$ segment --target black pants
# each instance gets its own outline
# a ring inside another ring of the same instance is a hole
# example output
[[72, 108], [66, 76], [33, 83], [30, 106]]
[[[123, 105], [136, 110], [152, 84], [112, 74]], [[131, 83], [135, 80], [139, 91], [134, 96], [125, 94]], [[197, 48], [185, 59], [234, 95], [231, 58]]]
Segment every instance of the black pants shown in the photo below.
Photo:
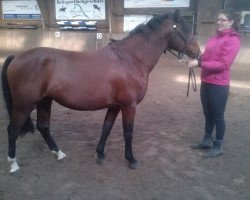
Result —
[[229, 86], [222, 86], [206, 83], [202, 82], [204, 83], [201, 83], [200, 94], [203, 110], [205, 117], [205, 138], [211, 137], [213, 132], [214, 127], [215, 125], [216, 131], [216, 140], [223, 140], [224, 135], [225, 131], [225, 125], [224, 114], [228, 97], [229, 91]]

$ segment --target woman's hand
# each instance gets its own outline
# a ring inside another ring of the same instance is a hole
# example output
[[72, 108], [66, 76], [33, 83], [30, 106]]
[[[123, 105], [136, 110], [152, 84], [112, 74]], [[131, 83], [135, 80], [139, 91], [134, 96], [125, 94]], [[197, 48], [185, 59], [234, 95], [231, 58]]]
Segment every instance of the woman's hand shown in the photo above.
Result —
[[191, 59], [187, 61], [186, 64], [189, 68], [199, 67], [198, 66], [198, 60], [196, 59]]

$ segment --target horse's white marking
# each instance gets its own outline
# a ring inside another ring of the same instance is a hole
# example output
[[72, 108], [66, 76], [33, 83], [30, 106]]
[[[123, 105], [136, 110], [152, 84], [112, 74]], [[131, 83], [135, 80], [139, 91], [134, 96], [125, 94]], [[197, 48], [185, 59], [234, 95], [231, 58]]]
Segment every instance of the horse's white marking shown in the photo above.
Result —
[[20, 169], [20, 168], [17, 163], [16, 160], [16, 158], [10, 158], [9, 155], [7, 159], [10, 164], [11, 169], [10, 172], [11, 173], [13, 173]]
[[59, 148], [59, 151], [58, 152], [54, 151], [50, 151], [54, 154], [56, 154], [57, 160], [61, 160], [66, 157], [66, 153], [65, 155]]

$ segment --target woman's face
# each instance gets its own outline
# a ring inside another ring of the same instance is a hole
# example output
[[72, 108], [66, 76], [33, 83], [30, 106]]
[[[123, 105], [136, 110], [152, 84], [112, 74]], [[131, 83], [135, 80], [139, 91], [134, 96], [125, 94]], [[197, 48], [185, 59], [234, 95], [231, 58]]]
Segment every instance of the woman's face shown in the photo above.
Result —
[[229, 20], [222, 12], [221, 14], [219, 14], [217, 21], [218, 29], [216, 30], [221, 31], [231, 28], [233, 23], [233, 20]]

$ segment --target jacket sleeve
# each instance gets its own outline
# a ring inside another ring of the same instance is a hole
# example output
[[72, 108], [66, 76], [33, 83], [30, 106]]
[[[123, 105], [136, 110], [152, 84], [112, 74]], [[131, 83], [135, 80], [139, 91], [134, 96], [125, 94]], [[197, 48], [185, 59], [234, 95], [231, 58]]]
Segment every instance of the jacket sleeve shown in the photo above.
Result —
[[225, 42], [221, 50], [220, 56], [216, 56], [216, 59], [212, 57], [209, 61], [203, 61], [201, 56], [201, 60], [200, 63], [201, 67], [209, 71], [218, 72], [224, 71], [225, 70], [229, 68], [232, 64], [236, 56], [239, 51], [240, 47], [240, 42], [238, 38], [234, 37], [235, 38], [229, 38], [228, 41]]

